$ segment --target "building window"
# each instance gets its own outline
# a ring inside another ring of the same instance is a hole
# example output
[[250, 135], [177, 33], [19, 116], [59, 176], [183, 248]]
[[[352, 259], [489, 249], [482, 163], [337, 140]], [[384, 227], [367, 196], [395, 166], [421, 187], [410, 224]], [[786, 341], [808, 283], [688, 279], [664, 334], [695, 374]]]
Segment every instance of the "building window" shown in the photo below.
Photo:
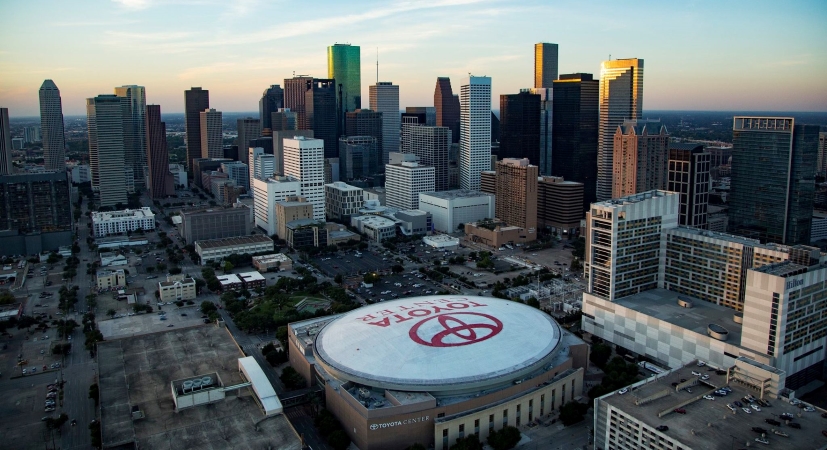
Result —
[[478, 437], [479, 435], [480, 419], [476, 419], [474, 422], [474, 432]]
[[445, 413], [443, 412], [439, 413], [438, 413], [437, 417], [440, 418], [444, 417], [445, 415]]

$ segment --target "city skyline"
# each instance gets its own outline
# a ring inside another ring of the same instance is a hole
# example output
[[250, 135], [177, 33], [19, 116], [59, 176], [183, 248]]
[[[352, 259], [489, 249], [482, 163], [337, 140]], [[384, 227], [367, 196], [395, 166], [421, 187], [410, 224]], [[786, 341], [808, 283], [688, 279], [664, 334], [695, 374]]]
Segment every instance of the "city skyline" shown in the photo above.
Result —
[[[196, 85], [212, 91], [212, 106], [225, 112], [256, 111], [262, 90], [298, 73], [323, 78], [327, 70], [326, 47], [345, 42], [362, 47], [362, 98], [368, 98], [368, 87], [376, 82], [376, 49], [379, 53], [379, 81], [390, 81], [400, 86], [400, 106], [431, 106], [434, 78], [447, 75], [455, 84], [469, 74], [492, 77], [492, 96], [516, 93], [533, 85], [534, 43], [547, 42], [559, 44], [559, 73], [599, 73], [601, 60], [636, 57], [647, 60], [646, 110], [822, 111], [827, 103], [827, 86], [818, 76], [827, 70], [825, 51], [818, 43], [827, 40], [827, 30], [819, 26], [827, 16], [827, 6], [816, 1], [801, 0], [782, 11], [763, 1], [744, 11], [736, 6], [702, 2], [681, 6], [645, 2], [629, 5], [604, 4], [589, 7], [523, 2], [517, 5], [495, 0], [444, 0], [426, 4], [362, 2], [356, 5], [327, 4], [316, 17], [265, 26], [249, 26], [257, 17], [300, 17], [297, 5], [242, 1], [226, 4], [204, 0], [118, 0], [104, 5], [68, 4], [47, 0], [5, 5], [0, 36], [7, 45], [0, 52], [0, 69], [5, 75], [0, 87], [0, 102], [15, 117], [38, 116], [37, 91], [43, 79], [52, 78], [61, 88], [65, 115], [83, 115], [85, 100], [116, 86], [135, 84], [147, 87], [147, 104], [161, 104], [169, 114], [185, 111], [180, 92]], [[200, 8], [200, 21], [181, 22], [176, 19], [194, 7]], [[52, 19], [42, 19], [37, 11], [50, 10]], [[491, 31], [497, 29], [509, 29], [492, 40]], [[794, 78], [798, 82], [781, 84], [772, 80]], [[141, 65], [134, 62], [150, 60], [154, 64]], [[762, 45], [739, 45], [759, 41]]]

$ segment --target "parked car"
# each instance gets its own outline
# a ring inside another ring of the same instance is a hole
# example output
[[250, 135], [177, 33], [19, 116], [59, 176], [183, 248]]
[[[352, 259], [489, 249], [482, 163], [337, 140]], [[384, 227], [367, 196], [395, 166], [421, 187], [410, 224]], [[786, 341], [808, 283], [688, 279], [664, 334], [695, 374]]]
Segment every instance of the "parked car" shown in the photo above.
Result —
[[674, 410], [675, 413], [682, 414], [686, 414], [686, 410], [683, 408], [678, 408]]
[[661, 425], [657, 427], [656, 426], [656, 430], [661, 431], [668, 431], [669, 427], [665, 425]]

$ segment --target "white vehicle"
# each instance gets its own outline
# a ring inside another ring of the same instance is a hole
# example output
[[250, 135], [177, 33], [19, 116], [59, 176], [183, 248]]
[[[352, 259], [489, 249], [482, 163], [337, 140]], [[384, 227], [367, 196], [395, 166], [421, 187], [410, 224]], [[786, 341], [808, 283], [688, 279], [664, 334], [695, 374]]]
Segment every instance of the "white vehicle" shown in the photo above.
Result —
[[742, 409], [745, 413], [750, 414], [753, 412], [748, 408], [744, 407]]
[[702, 374], [698, 372], [694, 371], [691, 372], [693, 376], [695, 376], [700, 377]]
[[814, 412], [815, 410], [812, 406], [808, 406], [802, 409], [806, 412]]
[[704, 395], [703, 399], [704, 398], [705, 399], [714, 401], [715, 399], [715, 397], [711, 395]]
[[697, 364], [698, 367], [702, 367], [706, 365], [705, 361], [699, 360]]
[[761, 408], [755, 404], [753, 403], [754, 404], [750, 404], [750, 407], [757, 412], [760, 412], [761, 410]]
[[619, 395], [623, 395], [627, 393], [628, 392], [628, 388], [624, 388], [618, 391], [618, 393]]
[[731, 404], [727, 404], [727, 406], [732, 412], [736, 412], [737, 411], [736, 407]]
[[704, 375], [701, 376], [701, 379], [704, 380], [705, 380], [709, 379], [709, 375], [704, 374]]

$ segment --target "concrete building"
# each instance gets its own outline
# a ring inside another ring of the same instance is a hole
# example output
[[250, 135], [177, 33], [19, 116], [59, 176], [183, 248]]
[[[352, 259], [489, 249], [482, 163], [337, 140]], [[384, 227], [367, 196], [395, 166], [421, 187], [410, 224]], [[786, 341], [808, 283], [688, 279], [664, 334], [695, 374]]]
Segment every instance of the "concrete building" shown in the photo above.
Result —
[[298, 130], [298, 115], [293, 111], [288, 108], [280, 108], [276, 111], [271, 113], [271, 121], [272, 131], [277, 131]]
[[424, 236], [422, 240], [424, 244], [436, 249], [440, 251], [451, 250], [455, 250], [459, 248], [460, 242], [459, 238], [456, 238], [449, 235], [441, 234], [437, 234], [439, 235]]
[[249, 150], [249, 157], [248, 162], [250, 186], [251, 192], [253, 188], [253, 179], [266, 180], [276, 173], [276, 159], [274, 155], [264, 153], [264, 149], [261, 147], [251, 147]]
[[325, 185], [325, 189], [326, 219], [345, 223], [349, 223], [351, 216], [358, 213], [359, 208], [363, 207], [364, 201], [363, 189], [341, 182], [336, 182]]
[[697, 144], [669, 143], [668, 172], [666, 190], [681, 193], [679, 224], [704, 229], [708, 228], [708, 199], [711, 182], [710, 175], [710, 168], [711, 158], [710, 154], [704, 151], [703, 145]]
[[361, 241], [361, 237], [360, 235], [349, 230], [343, 225], [331, 222], [327, 222], [325, 225], [327, 232], [328, 245], [348, 244], [350, 241], [357, 242]]
[[460, 188], [470, 190], [478, 190], [480, 186], [480, 172], [489, 168], [491, 153], [491, 78], [471, 76], [464, 80], [461, 87], [460, 104], [461, 105], [459, 166], [460, 172]]
[[324, 180], [323, 161], [326, 143], [320, 139], [310, 139], [298, 136], [291, 139], [284, 139], [284, 175], [298, 180], [300, 184], [299, 196], [306, 198], [313, 205], [314, 219], [323, 221], [325, 217], [325, 201]]
[[12, 159], [12, 154], [11, 133], [9, 123], [9, 114], [7, 108], [0, 108], [0, 175], [7, 175], [11, 174], [13, 170]]
[[451, 147], [451, 128], [426, 126], [419, 124], [405, 126], [406, 138], [402, 149], [402, 153], [410, 153], [416, 155], [422, 165], [435, 167], [435, 190], [440, 191], [448, 190], [450, 186], [449, 171], [449, 155]]
[[222, 171], [228, 175], [229, 179], [233, 181], [238, 186], [248, 190], [250, 189], [250, 180], [249, 176], [250, 172], [248, 165], [238, 161], [234, 161], [232, 162], [226, 162], [222, 163]]
[[464, 223], [464, 231], [468, 239], [472, 242], [482, 244], [492, 248], [498, 248], [508, 244], [517, 244], [521, 245], [536, 240], [536, 230], [530, 230], [517, 226], [511, 226], [502, 221], [496, 220], [483, 220], [478, 222]]
[[99, 290], [108, 289], [115, 287], [126, 287], [126, 277], [124, 269], [118, 269], [116, 270], [102, 270], [97, 272], [96, 277], [96, 285]]
[[92, 212], [91, 217], [93, 228], [94, 237], [103, 237], [115, 234], [121, 234], [141, 229], [145, 231], [155, 230], [155, 216], [150, 207], [143, 207], [139, 209], [133, 210], [128, 209], [120, 211], [104, 212]]
[[92, 173], [92, 189], [95, 191], [101, 207], [115, 207], [119, 204], [123, 206], [127, 206], [127, 189], [125, 173], [124, 108], [125, 99], [112, 95], [100, 95], [94, 98], [89, 98], [86, 103], [90, 166]]
[[397, 224], [402, 234], [407, 236], [428, 234], [433, 230], [433, 222], [432, 215], [427, 212], [419, 210], [406, 210], [397, 212], [392, 216], [397, 220]]
[[539, 168], [526, 158], [520, 159], [506, 158], [496, 164], [496, 217], [509, 225], [523, 228], [536, 238], [537, 218], [537, 196]]
[[385, 167], [386, 181], [385, 185], [386, 193], [386, 205], [402, 209], [419, 209], [419, 193], [435, 192], [435, 169], [432, 167], [419, 165], [417, 155], [393, 152], [390, 155], [390, 162]]
[[181, 275], [168, 275], [166, 281], [162, 281], [158, 283], [159, 301], [166, 303], [178, 301], [194, 300], [196, 297], [196, 284], [195, 279]]
[[[300, 129], [298, 130], [291, 130], [273, 131], [273, 133], [271, 141], [273, 154], [275, 158], [274, 174], [284, 175], [285, 166], [284, 163], [284, 139], [291, 139], [299, 136], [307, 138], [314, 138], [314, 130]], [[268, 153], [266, 147], [264, 153]]]
[[[187, 158], [187, 167], [193, 171], [193, 160], [197, 158], [202, 158], [203, 156], [201, 141], [201, 122], [200, 113], [209, 109], [209, 91], [197, 86], [185, 91], [185, 124], [186, 136]], [[199, 175], [194, 178], [200, 179]]]
[[65, 136], [64, 121], [62, 109], [62, 102], [59, 89], [51, 79], [46, 79], [42, 84], [39, 90], [40, 115], [44, 161], [44, 168], [49, 171], [63, 171], [65, 167]]
[[39, 173], [24, 173], [0, 176], [0, 254], [9, 256], [40, 253], [45, 250], [51, 251], [63, 246], [70, 246], [73, 241], [74, 222], [72, 217], [71, 188], [67, 171]]
[[377, 148], [375, 157], [371, 162], [371, 167], [380, 167], [381, 153], [381, 149], [383, 149], [383, 113], [367, 109], [359, 109], [344, 113], [344, 132], [343, 136], [349, 137], [362, 136], [368, 136], [376, 138]]
[[200, 264], [205, 265], [210, 262], [215, 261], [221, 261], [226, 257], [232, 254], [254, 254], [266, 252], [272, 252], [274, 248], [273, 240], [267, 236], [259, 235], [251, 235], [246, 236], [205, 240], [199, 240], [195, 241], [195, 250], [200, 258]]
[[[496, 196], [497, 177], [496, 170], [487, 170], [482, 172], [481, 173], [481, 182], [480, 191], [485, 193], [489, 193]], [[493, 166], [496, 168], [496, 161]]]
[[313, 219], [314, 215], [314, 206], [302, 197], [288, 197], [284, 200], [275, 202], [275, 212], [277, 227], [277, 233], [279, 238], [287, 240], [288, 231], [287, 224], [294, 221], [304, 219]]
[[207, 190], [211, 189], [209, 185], [204, 185], [202, 173], [207, 172], [211, 172], [219, 169], [222, 163], [227, 162], [232, 162], [232, 159], [222, 158], [202, 158], [198, 157], [198, 158], [193, 159], [191, 168], [193, 175], [193, 181], [196, 186], [203, 189]]
[[495, 196], [477, 191], [461, 190], [454, 190], [420, 194], [420, 200], [419, 209], [431, 213], [433, 218], [434, 230], [446, 233], [452, 233], [457, 231], [460, 224], [475, 222], [483, 219], [495, 217]]
[[446, 77], [438, 77], [435, 85], [434, 102], [436, 113], [436, 118], [435, 125], [451, 129], [451, 143], [458, 143], [460, 138], [460, 104], [459, 97], [453, 94], [450, 78]]
[[184, 211], [180, 214], [182, 221], [180, 228], [180, 234], [184, 241], [191, 244], [196, 241], [223, 238], [229, 238], [249, 235], [251, 231], [250, 212], [245, 205], [235, 205], [232, 207], [214, 208], [192, 211]]
[[652, 190], [666, 190], [668, 158], [669, 135], [665, 127], [657, 120], [632, 120], [625, 122], [617, 128], [614, 136], [612, 181], [612, 198], [617, 198]]
[[819, 211], [815, 211], [814, 210], [812, 220], [810, 242], [813, 243], [820, 240], [827, 240], [827, 212]]
[[[249, 161], [249, 156], [250, 141], [261, 136], [262, 125], [261, 122], [264, 119], [255, 119], [250, 117], [237, 119], [237, 128], [238, 136], [237, 140], [238, 156], [238, 161], [245, 162]], [[265, 116], [270, 117], [270, 113], [268, 111]]]
[[369, 215], [363, 216], [353, 216], [351, 219], [351, 225], [373, 242], [380, 243], [386, 239], [395, 237], [397, 228], [396, 222], [385, 217]]
[[379, 158], [378, 153], [379, 144], [376, 138], [372, 136], [344, 136], [339, 138], [338, 144], [339, 148], [338, 158], [330, 158], [326, 160], [338, 159], [339, 163], [338, 179], [343, 181], [358, 180], [363, 180], [380, 172], [377, 163]]
[[276, 209], [275, 202], [284, 200], [289, 197], [298, 196], [301, 189], [300, 182], [292, 178], [284, 177], [271, 177], [265, 180], [254, 179], [253, 182], [255, 225], [264, 230], [269, 235], [275, 235], [278, 231], [278, 224], [276, 216]]
[[71, 170], [71, 182], [81, 184], [79, 183], [84, 183], [91, 182], [91, 167], [87, 164], [78, 164], [73, 166]]
[[203, 110], [199, 113], [200, 127], [201, 151], [200, 157], [205, 158], [222, 158], [224, 154], [223, 151], [223, 132], [222, 113], [212, 108]]
[[817, 169], [819, 174], [827, 174], [827, 132], [819, 132], [818, 144], [817, 163]]
[[310, 218], [301, 218], [286, 223], [285, 226], [284, 238], [290, 248], [297, 249], [312, 247], [324, 247], [328, 245], [327, 238], [327, 230], [323, 222]]
[[292, 260], [287, 254], [279, 253], [267, 254], [269, 255], [254, 256], [252, 259], [253, 266], [260, 272], [279, 271], [289, 271], [293, 269]]
[[374, 85], [369, 86], [369, 102], [370, 109], [382, 114], [382, 135], [381, 158], [378, 162], [378, 167], [382, 167], [389, 162], [389, 153], [398, 151], [399, 147], [400, 114], [399, 101], [399, 86], [391, 84], [393, 82], [378, 82]]
[[174, 187], [180, 187], [184, 188], [189, 186], [188, 180], [188, 176], [187, 171], [185, 166], [181, 164], [169, 164], [169, 171], [172, 178]]
[[549, 227], [553, 233], [571, 238], [579, 235], [580, 223], [584, 216], [582, 207], [584, 191], [583, 183], [568, 181], [561, 177], [540, 176], [537, 182], [537, 227]]
[[181, 183], [173, 177], [170, 170], [169, 157], [166, 138], [166, 128], [165, 123], [161, 121], [161, 110], [160, 105], [146, 105], [146, 122], [145, 126], [146, 134], [146, 156], [148, 171], [150, 196], [154, 199], [162, 199], [175, 193], [175, 185], [186, 184], [186, 171], [184, 171], [184, 183]]
[[372, 200], [376, 200], [381, 205], [386, 205], [386, 192], [385, 188], [381, 187], [373, 187], [371, 188], [363, 188], [363, 196], [365, 202]]
[[131, 168], [135, 185], [140, 189], [145, 188], [145, 168], [147, 164], [147, 146], [146, 97], [145, 86], [129, 85], [114, 88], [115, 95], [122, 98], [124, 107], [123, 115], [124, 119], [123, 125], [124, 143], [125, 165]]
[[246, 272], [236, 274], [241, 281], [244, 288], [248, 290], [252, 291], [259, 288], [262, 289], [266, 286], [266, 280], [260, 273], [256, 271]]

